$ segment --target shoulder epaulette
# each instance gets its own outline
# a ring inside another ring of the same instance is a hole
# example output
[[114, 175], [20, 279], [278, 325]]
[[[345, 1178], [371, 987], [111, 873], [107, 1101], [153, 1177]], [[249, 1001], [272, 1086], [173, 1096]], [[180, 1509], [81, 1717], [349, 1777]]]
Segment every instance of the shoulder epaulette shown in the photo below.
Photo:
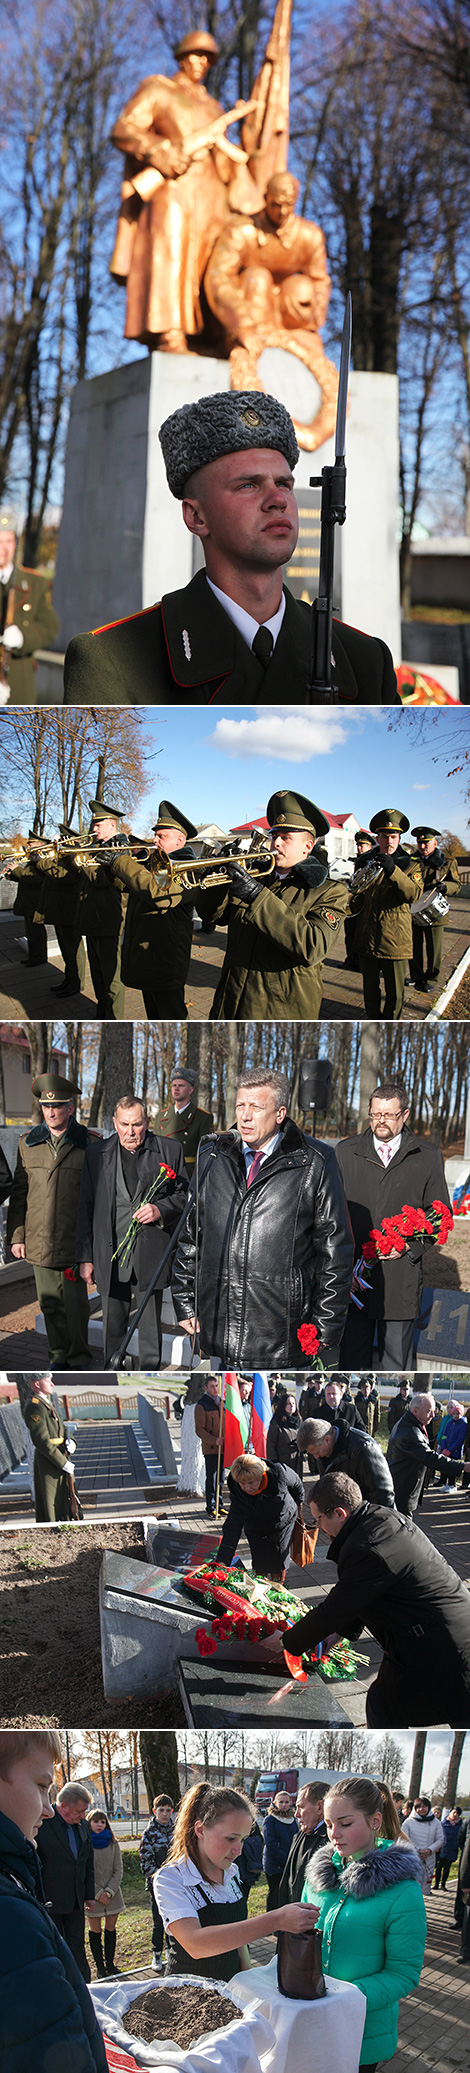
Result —
[[158, 609], [161, 601], [148, 608], [144, 608], [140, 613], [127, 615], [122, 618], [91, 630], [94, 637], [105, 631], [112, 630], [116, 627], [122, 626], [144, 616], [148, 616], [153, 612]]

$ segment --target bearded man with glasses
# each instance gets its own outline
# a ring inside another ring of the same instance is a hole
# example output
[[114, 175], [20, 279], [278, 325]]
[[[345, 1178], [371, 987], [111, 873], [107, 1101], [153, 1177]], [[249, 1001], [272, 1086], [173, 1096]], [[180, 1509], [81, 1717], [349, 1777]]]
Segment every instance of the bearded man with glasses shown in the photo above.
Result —
[[[369, 1108], [369, 1124], [364, 1133], [346, 1138], [335, 1149], [353, 1228], [356, 1262], [360, 1258], [372, 1228], [380, 1227], [383, 1218], [395, 1215], [406, 1207], [427, 1211], [436, 1199], [450, 1208], [442, 1155], [436, 1143], [413, 1133], [409, 1127], [410, 1105], [405, 1087], [397, 1080], [388, 1080], [372, 1092]], [[423, 1279], [423, 1251], [433, 1240], [410, 1238], [401, 1252], [393, 1248], [387, 1258], [375, 1260], [368, 1270], [369, 1287], [356, 1290], [363, 1308], [351, 1301], [340, 1350], [340, 1365], [344, 1369], [393, 1371], [413, 1369], [417, 1363], [413, 1345], [414, 1326], [420, 1314]]]

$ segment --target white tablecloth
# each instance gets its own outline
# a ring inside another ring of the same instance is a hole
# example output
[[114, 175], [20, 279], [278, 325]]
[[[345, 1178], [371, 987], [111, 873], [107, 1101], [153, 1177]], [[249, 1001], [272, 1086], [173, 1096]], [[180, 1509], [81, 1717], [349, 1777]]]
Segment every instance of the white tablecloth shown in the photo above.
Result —
[[275, 2034], [275, 2046], [264, 2056], [260, 2053], [264, 2073], [357, 2073], [366, 2014], [366, 1998], [356, 1986], [328, 1977], [326, 1981], [327, 1995], [316, 2002], [291, 2000], [280, 1994], [277, 1983], [277, 1960], [275, 1956], [269, 1964], [237, 1975], [231, 1983], [231, 1993], [236, 2004], [268, 2017]]
[[[221, 2031], [205, 2035], [186, 2052], [170, 2041], [147, 2044], [129, 2034], [123, 2026], [122, 2015], [136, 1997], [156, 1985], [155, 1978], [135, 1980], [127, 1976], [119, 1981], [93, 1984], [91, 1991], [97, 2016], [107, 2036], [123, 2051], [129, 2050], [140, 2066], [157, 2067], [160, 2073], [261, 2073], [261, 2066], [270, 2065], [274, 2038], [265, 2010], [251, 2003], [246, 2022], [236, 2020]], [[236, 1998], [232, 1993], [233, 1981], [226, 1987], [223, 1983], [200, 1980], [194, 1976], [187, 1980], [191, 1986], [200, 1985], [202, 1996], [205, 1986], [213, 1984], [224, 1998]], [[185, 1983], [183, 1974], [161, 1982], [176, 1989]]]

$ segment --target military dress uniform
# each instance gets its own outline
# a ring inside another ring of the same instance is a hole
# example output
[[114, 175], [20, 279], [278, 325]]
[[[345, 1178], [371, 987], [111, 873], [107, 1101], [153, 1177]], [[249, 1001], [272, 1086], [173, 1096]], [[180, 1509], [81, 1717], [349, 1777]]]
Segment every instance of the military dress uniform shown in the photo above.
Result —
[[71, 1519], [69, 1476], [65, 1471], [68, 1458], [65, 1446], [65, 1437], [63, 1424], [50, 1399], [34, 1391], [26, 1404], [23, 1415], [34, 1447], [34, 1488], [36, 1523]]
[[[103, 859], [103, 864], [86, 861], [85, 855], [79, 870], [80, 901], [79, 906], [79, 920], [80, 932], [85, 938], [92, 982], [96, 997], [96, 1017], [101, 1020], [122, 1019], [124, 1011], [124, 988], [121, 967], [121, 935], [123, 911], [122, 897], [110, 874], [111, 870], [110, 859]], [[124, 818], [121, 810], [97, 800], [88, 802], [93, 821], [114, 820], [118, 822]], [[103, 846], [117, 852], [128, 850], [127, 836], [119, 833]], [[77, 873], [77, 865], [71, 864], [72, 873]]]
[[[153, 871], [133, 858], [120, 855], [110, 866], [113, 876], [129, 893], [122, 945], [121, 967], [124, 984], [142, 991], [147, 1016], [163, 1020], [188, 1019], [184, 991], [191, 955], [195, 898], [190, 893], [184, 901], [177, 895], [160, 896]], [[194, 837], [197, 832], [195, 825], [172, 802], [161, 800], [158, 819], [154, 827], [156, 863], [160, 861], [158, 854], [158, 830], [172, 828]], [[194, 852], [188, 842], [173, 853], [176, 867], [194, 858]]]
[[35, 859], [34, 854], [24, 862], [19, 862], [5, 874], [8, 880], [16, 882], [18, 887], [13, 907], [14, 914], [24, 919], [28, 948], [28, 958], [24, 962], [32, 966], [47, 964], [48, 952], [46, 921], [46, 889], [43, 865]]
[[59, 621], [51, 602], [51, 579], [36, 571], [24, 568], [21, 564], [15, 563], [9, 583], [0, 583], [0, 645], [5, 628], [16, 625], [23, 637], [21, 648], [5, 655], [4, 667], [8, 677], [10, 694], [9, 703], [31, 705], [36, 702], [36, 666], [34, 656], [37, 649], [50, 648], [59, 631]]
[[[351, 894], [352, 910], [357, 912], [355, 946], [363, 976], [365, 1016], [376, 1021], [381, 1018], [381, 974], [385, 985], [384, 1019], [398, 1020], [402, 1011], [407, 963], [412, 953], [412, 939], [411, 904], [421, 893], [422, 883], [420, 862], [400, 845], [390, 856], [382, 856], [378, 847], [372, 852], [371, 859], [377, 860], [378, 872], [376, 880], [357, 895], [357, 909]], [[383, 809], [371, 819], [371, 831], [405, 832], [409, 826], [408, 818], [395, 809]]]
[[[427, 984], [439, 978], [441, 968], [444, 930], [444, 923], [438, 921], [421, 925], [413, 919], [412, 928], [413, 941], [411, 975], [419, 990], [426, 990]], [[415, 838], [436, 839], [436, 845], [428, 857], [418, 851], [421, 870], [423, 891], [434, 892], [439, 886], [447, 898], [457, 893], [460, 883], [458, 867], [455, 857], [447, 858], [444, 851], [436, 846], [440, 839], [438, 831], [421, 825], [411, 831]]]
[[[324, 957], [336, 939], [348, 904], [348, 889], [343, 882], [329, 880], [327, 867], [313, 851], [303, 861], [293, 866], [286, 875], [251, 880], [249, 871], [230, 866], [232, 885], [227, 892], [205, 890], [196, 896], [196, 906], [204, 922], [212, 926], [226, 920], [228, 936], [225, 960], [211, 1011], [211, 1019], [317, 1019], [322, 999]], [[273, 836], [277, 829], [303, 831], [315, 837], [328, 833], [328, 822], [319, 809], [302, 795], [284, 791], [273, 794], [265, 811]]]
[[[183, 1110], [176, 1110], [172, 1101], [161, 1106], [156, 1116], [152, 1121], [151, 1127], [155, 1132], [177, 1140], [180, 1144], [187, 1173], [191, 1179], [195, 1163], [199, 1144], [202, 1138], [213, 1131], [213, 1114], [197, 1107], [197, 1094], [195, 1090], [189, 1102]], [[181, 1068], [181, 1078], [185, 1075], [186, 1068]]]
[[[54, 1141], [45, 1119], [20, 1139], [7, 1216], [7, 1241], [9, 1245], [25, 1244], [25, 1257], [33, 1267], [38, 1299], [45, 1321], [51, 1365], [55, 1369], [89, 1368], [93, 1361], [88, 1346], [88, 1301], [86, 1285], [76, 1271], [76, 1232], [81, 1173], [89, 1138], [87, 1129], [70, 1116], [62, 1136]], [[76, 1094], [70, 1083], [58, 1076], [43, 1073], [33, 1082], [32, 1093], [45, 1102], [72, 1100]]]

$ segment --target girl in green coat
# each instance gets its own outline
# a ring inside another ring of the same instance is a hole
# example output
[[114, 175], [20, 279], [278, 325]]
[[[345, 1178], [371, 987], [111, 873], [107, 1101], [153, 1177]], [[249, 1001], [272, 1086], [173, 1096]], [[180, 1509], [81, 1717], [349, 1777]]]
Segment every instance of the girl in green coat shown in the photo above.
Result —
[[417, 1854], [405, 1845], [378, 1838], [384, 1815], [380, 1788], [369, 1778], [351, 1778], [326, 1795], [324, 1814], [331, 1846], [316, 1852], [308, 1872], [301, 1899], [319, 1906], [318, 1932], [322, 1934], [323, 1973], [356, 1984], [367, 1999], [367, 2012], [360, 2059], [362, 2073], [374, 2073], [377, 2063], [392, 2058], [396, 2050], [399, 2000], [413, 1991], [420, 1979], [424, 1955], [426, 1919]]

